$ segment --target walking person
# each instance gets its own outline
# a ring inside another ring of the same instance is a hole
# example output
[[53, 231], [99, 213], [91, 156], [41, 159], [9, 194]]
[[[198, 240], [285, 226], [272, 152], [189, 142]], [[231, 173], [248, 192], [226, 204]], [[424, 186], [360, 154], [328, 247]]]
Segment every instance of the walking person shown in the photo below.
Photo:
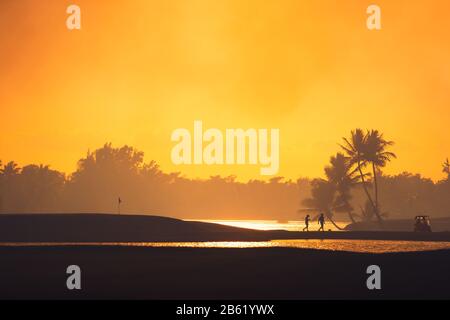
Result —
[[305, 228], [304, 226], [303, 231], [309, 231], [309, 227], [310, 215], [308, 215], [310, 214], [306, 215], [304, 222], [305, 222]]
[[318, 223], [320, 224], [320, 227], [318, 231], [324, 231], [325, 218], [323, 213], [321, 213], [318, 219]]

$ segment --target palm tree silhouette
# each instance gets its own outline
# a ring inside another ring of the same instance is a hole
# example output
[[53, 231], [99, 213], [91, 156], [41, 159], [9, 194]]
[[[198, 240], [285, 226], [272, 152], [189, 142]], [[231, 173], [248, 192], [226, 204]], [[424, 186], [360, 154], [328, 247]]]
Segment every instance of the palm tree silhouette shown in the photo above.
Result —
[[353, 223], [356, 222], [354, 218], [353, 208], [350, 203], [351, 197], [351, 189], [362, 180], [355, 170], [352, 170], [351, 166], [350, 159], [341, 153], [338, 153], [330, 158], [330, 164], [325, 169], [325, 173], [327, 180], [335, 186], [337, 192], [337, 196], [334, 202], [335, 211], [342, 211], [347, 212], [350, 219]]
[[20, 167], [19, 169], [18, 164], [13, 161], [9, 161], [1, 170], [0, 168], [0, 174], [1, 174], [5, 177], [7, 177], [18, 174], [20, 171]]
[[0, 161], [0, 211], [3, 211], [3, 207], [5, 203], [5, 200], [15, 196], [14, 192], [15, 188], [15, 179], [20, 172], [20, 168], [18, 166], [14, 161], [10, 161], [2, 167]]
[[[359, 172], [364, 190], [378, 220], [381, 223], [383, 219], [380, 213], [379, 207], [377, 174], [392, 158], [396, 158], [395, 154], [385, 149], [394, 144], [392, 141], [385, 140], [382, 134], [377, 130], [371, 130], [364, 133], [362, 129], [358, 129], [351, 131], [351, 140], [344, 138], [343, 139], [345, 143], [341, 146], [350, 158], [350, 163], [354, 164]], [[375, 200], [373, 199], [368, 190], [365, 179], [366, 174], [361, 170], [368, 165], [372, 166], [373, 181], [375, 196]]]
[[351, 131], [351, 135], [350, 139], [343, 137], [344, 144], [339, 146], [345, 151], [348, 156], [350, 166], [356, 165], [356, 169], [359, 172], [363, 188], [370, 204], [371, 204], [374, 209], [375, 205], [369, 192], [367, 186], [365, 179], [366, 174], [363, 173], [362, 169], [367, 163], [364, 157], [366, 140], [366, 136], [363, 131], [363, 130], [359, 128]]
[[375, 201], [375, 212], [378, 218], [381, 222], [382, 216], [380, 212], [378, 194], [378, 186], [377, 175], [386, 164], [392, 160], [390, 159], [396, 158], [396, 155], [392, 152], [385, 150], [395, 143], [392, 141], [385, 140], [382, 134], [377, 130], [372, 130], [367, 132], [366, 139], [366, 151], [364, 156], [366, 160], [372, 165], [373, 179], [374, 183]]

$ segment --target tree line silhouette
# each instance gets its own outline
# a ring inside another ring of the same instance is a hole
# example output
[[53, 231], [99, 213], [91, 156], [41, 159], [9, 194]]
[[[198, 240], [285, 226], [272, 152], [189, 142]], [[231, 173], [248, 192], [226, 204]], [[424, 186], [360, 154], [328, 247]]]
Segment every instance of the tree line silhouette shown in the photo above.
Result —
[[164, 215], [182, 218], [211, 219], [242, 219], [299, 220], [303, 218], [298, 211], [300, 202], [301, 211], [323, 212], [334, 224], [334, 219], [355, 221], [360, 220], [376, 220], [380, 222], [388, 215], [392, 217], [406, 217], [426, 213], [433, 216], [450, 216], [450, 164], [447, 158], [443, 165], [444, 180], [434, 182], [417, 174], [403, 173], [396, 175], [383, 175], [382, 168], [396, 155], [386, 149], [393, 145], [376, 130], [365, 131], [358, 129], [351, 133], [350, 138], [343, 140], [342, 151], [331, 157], [330, 162], [324, 169], [325, 178], [317, 179], [300, 178], [295, 181], [276, 176], [269, 181], [253, 180], [238, 182], [235, 176], [212, 176], [207, 179], [190, 179], [182, 176], [180, 172], [164, 173], [155, 161], [144, 162], [144, 153], [130, 146], [114, 147], [109, 143], [79, 159], [76, 171], [69, 175], [53, 170], [49, 166], [32, 164], [20, 167], [14, 162], [0, 163], [0, 213], [58, 213], [75, 212], [80, 213], [93, 212], [106, 213], [117, 212], [117, 198], [122, 198], [122, 212]]

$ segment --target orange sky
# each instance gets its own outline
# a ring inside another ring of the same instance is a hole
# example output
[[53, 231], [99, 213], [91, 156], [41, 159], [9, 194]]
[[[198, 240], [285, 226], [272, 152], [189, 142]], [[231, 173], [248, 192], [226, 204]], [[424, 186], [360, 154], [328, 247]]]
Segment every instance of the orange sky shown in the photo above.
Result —
[[[14, 160], [20, 164], [45, 163], [56, 169], [71, 172], [81, 156], [109, 141], [116, 145], [129, 144], [145, 152], [147, 160], [154, 159], [167, 171], [181, 171], [191, 177], [207, 177], [212, 174], [236, 174], [242, 179], [259, 178], [259, 166], [174, 166], [170, 161], [171, 133], [176, 128], [192, 128], [193, 120], [202, 120], [206, 128], [280, 128], [280, 174], [289, 178], [321, 175], [330, 155], [339, 150], [337, 143], [355, 127], [379, 129], [396, 142], [394, 150], [399, 157], [386, 169], [389, 174], [406, 170], [437, 179], [442, 177], [441, 164], [450, 153], [450, 137], [448, 127], [450, 120], [450, 3], [446, 1], [375, 1], [382, 9], [382, 31], [369, 31], [366, 27], [366, 7], [374, 1], [294, 0], [225, 0], [113, 1], [91, 0], [64, 1], [46, 0], [1, 0], [0, 8], [0, 157], [3, 161]], [[65, 24], [67, 6], [73, 3], [80, 5], [82, 12], [82, 31], [68, 31]]]

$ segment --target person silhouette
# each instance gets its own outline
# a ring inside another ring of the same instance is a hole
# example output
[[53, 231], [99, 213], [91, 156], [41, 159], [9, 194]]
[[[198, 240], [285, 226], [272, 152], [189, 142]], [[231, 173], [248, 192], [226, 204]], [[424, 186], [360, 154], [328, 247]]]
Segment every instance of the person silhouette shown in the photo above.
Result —
[[320, 224], [320, 227], [318, 231], [324, 231], [324, 227], [325, 221], [324, 215], [325, 214], [321, 213], [318, 219], [318, 223]]
[[306, 215], [304, 222], [305, 222], [305, 228], [304, 226], [303, 231], [309, 231], [309, 227], [310, 215], [308, 215], [310, 214]]

